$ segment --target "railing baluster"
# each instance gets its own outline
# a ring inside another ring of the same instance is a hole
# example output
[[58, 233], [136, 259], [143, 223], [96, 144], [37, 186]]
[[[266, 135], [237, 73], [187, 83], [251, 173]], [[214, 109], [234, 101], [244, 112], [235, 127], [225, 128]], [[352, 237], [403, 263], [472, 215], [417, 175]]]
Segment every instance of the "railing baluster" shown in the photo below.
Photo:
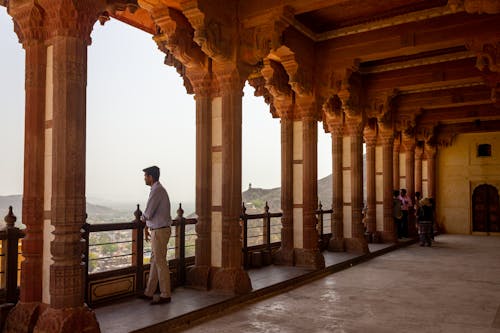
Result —
[[[138, 203], [137, 207], [134, 213], [135, 218], [133, 222], [136, 224], [136, 228], [133, 231], [133, 238], [135, 235], [135, 248], [132, 248], [132, 252], [135, 253], [135, 260], [133, 260], [136, 268], [137, 288], [136, 292], [141, 292], [144, 288], [144, 262], [143, 258], [144, 254], [144, 228], [145, 224], [141, 220], [142, 212]], [[132, 242], [132, 247], [134, 247], [134, 242]]]
[[271, 256], [271, 220], [269, 210], [268, 202], [266, 201], [264, 214], [265, 228], [266, 233], [265, 236], [268, 254]]
[[[83, 258], [84, 262], [85, 275], [85, 291], [84, 298], [86, 303], [90, 305], [89, 292], [88, 288], [89, 286], [89, 244], [90, 228], [90, 224], [86, 222], [85, 222], [83, 226], [82, 227], [82, 237], [84, 241], [85, 246]], [[88, 216], [86, 213], [85, 216], [86, 221]]]
[[244, 202], [242, 202], [241, 215], [241, 219], [243, 222], [243, 264], [244, 268], [248, 268], [248, 242], [247, 238], [248, 234], [248, 226], [247, 221], [246, 208], [244, 204]]
[[17, 295], [18, 255], [18, 245], [20, 234], [19, 229], [15, 227], [15, 223], [17, 218], [13, 213], [12, 206], [9, 206], [9, 210], [7, 215], [5, 216], [4, 221], [6, 222], [7, 240], [7, 247], [6, 284], [6, 301], [10, 303], [16, 303], [18, 299]]
[[179, 240], [179, 259], [178, 280], [180, 285], [185, 285], [186, 275], [185, 252], [185, 228], [186, 220], [183, 215], [184, 211], [182, 208], [182, 204], [179, 204], [179, 207], [177, 211], [177, 216], [178, 226], [176, 232], [178, 231], [180, 232], [176, 235]]

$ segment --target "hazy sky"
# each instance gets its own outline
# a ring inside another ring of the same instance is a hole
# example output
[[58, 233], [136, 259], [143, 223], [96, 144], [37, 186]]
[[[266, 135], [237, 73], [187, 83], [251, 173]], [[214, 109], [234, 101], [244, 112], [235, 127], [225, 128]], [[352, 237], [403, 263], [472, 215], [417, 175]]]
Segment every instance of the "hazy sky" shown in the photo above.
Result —
[[[92, 34], [93, 41], [88, 52], [87, 120], [87, 196], [90, 202], [96, 198], [105, 201], [145, 202], [150, 188], [144, 186], [142, 168], [157, 164], [162, 170], [161, 180], [168, 190], [173, 203], [183, 202], [192, 203], [195, 197], [195, 102], [192, 95], [187, 95], [181, 79], [174, 69], [163, 64], [164, 54], [158, 50], [150, 35], [112, 19], [103, 26], [97, 23]], [[0, 195], [22, 194], [23, 170], [24, 120], [24, 52], [13, 30], [13, 24], [4, 7], [0, 7], [0, 149]], [[254, 187], [272, 188], [280, 186], [280, 128], [279, 119], [273, 119], [262, 97], [253, 97], [254, 89], [247, 85], [244, 90], [243, 109], [243, 189], [247, 188], [249, 182]], [[318, 137], [318, 178], [331, 174], [331, 140], [329, 134], [325, 134], [319, 122]]]

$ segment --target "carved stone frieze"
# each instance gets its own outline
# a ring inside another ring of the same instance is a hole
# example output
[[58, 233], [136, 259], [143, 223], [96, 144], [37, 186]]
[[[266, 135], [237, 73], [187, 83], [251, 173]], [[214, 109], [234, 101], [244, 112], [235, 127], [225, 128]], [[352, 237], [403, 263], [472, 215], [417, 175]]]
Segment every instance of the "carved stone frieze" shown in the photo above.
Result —
[[485, 41], [481, 40], [468, 41], [467, 46], [470, 50], [475, 52], [477, 55], [476, 67], [482, 71], [488, 70], [492, 72], [500, 72], [500, 41], [496, 40]]

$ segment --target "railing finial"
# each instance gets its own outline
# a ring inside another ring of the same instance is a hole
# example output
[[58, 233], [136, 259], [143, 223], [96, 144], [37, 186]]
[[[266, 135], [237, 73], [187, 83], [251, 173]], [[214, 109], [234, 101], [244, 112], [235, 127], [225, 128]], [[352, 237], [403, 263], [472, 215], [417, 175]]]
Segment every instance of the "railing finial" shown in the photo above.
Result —
[[320, 199], [319, 203], [318, 208], [319, 206], [319, 210], [322, 210], [322, 203]]
[[142, 211], [140, 210], [140, 206], [141, 205], [137, 204], [137, 208], [135, 212], [134, 211], [135, 220], [136, 222], [140, 221], [140, 219], [142, 215]]
[[9, 206], [8, 213], [5, 217], [4, 220], [6, 223], [7, 227], [11, 228], [14, 227], [15, 223], [17, 219], [17, 218], [13, 213], [13, 207], [11, 206]]
[[266, 200], [265, 204], [265, 208], [264, 206], [265, 213], [269, 213], [269, 209], [270, 209], [268, 205], [268, 203]]
[[184, 213], [184, 210], [182, 208], [182, 203], [179, 203], [179, 208], [177, 210], [177, 216], [178, 218], [182, 218]]
[[246, 211], [245, 203], [243, 202], [242, 201], [241, 214], [244, 215], [245, 215]]

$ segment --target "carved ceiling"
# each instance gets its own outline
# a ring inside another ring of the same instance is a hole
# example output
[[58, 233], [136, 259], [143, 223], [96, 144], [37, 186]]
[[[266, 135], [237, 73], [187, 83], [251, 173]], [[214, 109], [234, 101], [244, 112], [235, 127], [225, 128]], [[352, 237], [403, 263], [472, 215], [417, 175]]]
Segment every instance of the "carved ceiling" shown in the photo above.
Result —
[[[449, 133], [456, 131], [500, 130], [500, 0], [268, 0], [264, 1], [224, 0], [107, 0], [107, 11], [100, 16], [102, 22], [112, 17], [152, 34], [159, 45], [183, 76], [199, 75], [198, 71], [235, 69], [243, 79], [249, 78], [259, 94], [269, 103], [274, 116], [284, 115], [294, 101], [308, 101], [312, 98], [320, 120], [325, 104], [334, 97], [342, 103], [340, 110], [349, 115], [364, 114], [365, 118], [404, 133], [415, 133], [418, 139], [445, 141], [439, 131]], [[0, 0], [0, 5], [9, 6], [9, 1]]]

